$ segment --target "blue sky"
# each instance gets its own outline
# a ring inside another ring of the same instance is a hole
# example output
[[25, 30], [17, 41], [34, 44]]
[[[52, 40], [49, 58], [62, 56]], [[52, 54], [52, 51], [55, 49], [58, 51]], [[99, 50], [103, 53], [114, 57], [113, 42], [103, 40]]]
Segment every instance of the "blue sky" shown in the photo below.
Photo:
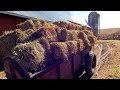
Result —
[[[101, 29], [110, 28], [120, 28], [120, 11], [95, 11], [98, 12], [100, 15], [100, 27]], [[85, 24], [86, 26], [85, 19], [88, 20], [88, 16], [90, 12], [93, 12], [91, 11], [72, 11], [73, 17], [76, 21], [77, 22], [83, 24]]]

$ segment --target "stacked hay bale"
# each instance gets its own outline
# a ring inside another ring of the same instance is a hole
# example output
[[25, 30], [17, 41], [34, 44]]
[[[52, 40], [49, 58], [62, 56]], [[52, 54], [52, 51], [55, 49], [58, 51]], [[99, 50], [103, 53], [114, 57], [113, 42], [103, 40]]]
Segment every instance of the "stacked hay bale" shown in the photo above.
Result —
[[68, 60], [67, 54], [68, 56], [68, 49], [67, 45], [63, 42], [52, 42], [50, 43], [51, 47], [52, 55], [55, 60], [59, 60], [63, 59], [64, 60]]
[[79, 38], [83, 40], [84, 44], [85, 47], [89, 47], [90, 45], [90, 41], [88, 39], [87, 35], [82, 31], [80, 31], [79, 36]]
[[17, 28], [24, 30], [22, 31], [29, 29], [37, 30], [42, 26], [46, 24], [46, 21], [41, 19], [35, 18], [36, 19], [31, 19], [27, 20], [23, 23], [17, 24], [17, 26], [16, 24]]
[[16, 61], [24, 68], [28, 71], [32, 73], [34, 73], [40, 70], [41, 70], [46, 67], [49, 62], [50, 61], [46, 61], [49, 59], [46, 59], [45, 54], [45, 49], [39, 42], [35, 41], [31, 42], [30, 42], [18, 45], [15, 47], [13, 49], [11, 54]]
[[63, 41], [74, 40], [79, 38], [79, 32], [81, 31], [77, 30], [72, 30], [62, 29], [57, 31], [58, 39], [59, 41]]
[[35, 32], [29, 37], [28, 36], [28, 41], [33, 40], [35, 40], [39, 38], [44, 37], [50, 41], [58, 41], [57, 38], [57, 33], [55, 29], [55, 28], [50, 27], [52, 28], [48, 27], [43, 27], [41, 28]]
[[48, 64], [52, 64], [56, 59], [56, 61], [61, 59], [68, 60], [68, 56], [72, 54], [78, 52], [76, 51], [81, 51], [86, 47], [90, 46], [96, 40], [92, 32], [88, 31], [84, 26], [79, 25], [68, 22], [59, 21], [57, 22], [46, 22], [45, 20], [39, 19], [31, 19], [29, 20], [28, 20], [23, 23], [17, 25], [17, 29], [16, 29], [13, 31], [5, 33], [0, 38], [0, 50], [1, 48], [0, 55], [0, 59], [10, 54], [19, 64], [27, 70], [33, 73], [42, 69], [48, 65]]
[[75, 24], [67, 21], [57, 21], [52, 23], [58, 26], [63, 29], [64, 28], [70, 30], [82, 30], [82, 26], [80, 25]]
[[51, 49], [52, 55], [55, 60], [68, 60], [68, 56], [74, 54], [75, 54], [79, 51], [80, 51], [84, 48], [83, 45], [83, 41], [80, 39], [72, 41], [58, 42], [52, 42], [50, 43], [51, 47]]
[[1, 59], [6, 55], [8, 55], [13, 48], [15, 46], [19, 43], [25, 42], [23, 41], [27, 38], [27, 34], [26, 34], [20, 30], [18, 29], [16, 29], [16, 30], [6, 34], [3, 34], [0, 38], [0, 59]]

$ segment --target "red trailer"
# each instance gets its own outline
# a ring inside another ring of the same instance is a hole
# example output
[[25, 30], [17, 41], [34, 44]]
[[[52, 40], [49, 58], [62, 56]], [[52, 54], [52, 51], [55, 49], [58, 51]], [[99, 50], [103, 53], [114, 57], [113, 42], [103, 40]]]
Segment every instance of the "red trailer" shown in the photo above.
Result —
[[74, 78], [76, 72], [81, 68], [82, 68], [84, 58], [82, 57], [84, 57], [86, 53], [88, 53], [89, 50], [88, 49], [84, 49], [84, 50], [75, 54], [73, 54], [69, 56], [67, 61], [61, 60], [59, 60], [59, 62], [53, 64], [47, 67], [40, 71], [30, 75], [27, 71], [18, 64], [15, 60], [10, 57], [8, 57], [6, 58], [4, 63], [5, 71], [6, 75], [8, 79], [73, 79], [73, 76]]

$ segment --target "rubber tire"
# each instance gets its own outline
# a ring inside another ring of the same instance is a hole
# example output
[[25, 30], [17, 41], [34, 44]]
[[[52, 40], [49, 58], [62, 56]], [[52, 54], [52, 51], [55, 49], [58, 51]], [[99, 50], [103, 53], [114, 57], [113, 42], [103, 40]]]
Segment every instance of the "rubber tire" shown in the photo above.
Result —
[[97, 60], [93, 58], [95, 58], [95, 56], [92, 52], [92, 54], [88, 53], [86, 56], [85, 61], [85, 68], [86, 74], [92, 76], [94, 73], [92, 69], [96, 66], [96, 63], [94, 65], [93, 61], [95, 60], [95, 63], [96, 61]]

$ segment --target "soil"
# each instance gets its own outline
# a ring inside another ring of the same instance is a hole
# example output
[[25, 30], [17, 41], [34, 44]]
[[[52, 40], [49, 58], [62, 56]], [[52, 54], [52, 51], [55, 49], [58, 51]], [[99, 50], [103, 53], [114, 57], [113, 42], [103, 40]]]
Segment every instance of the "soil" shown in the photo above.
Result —
[[111, 48], [112, 46], [112, 53], [108, 58], [107, 62], [104, 63], [97, 73], [97, 76], [93, 79], [120, 79], [120, 41], [118, 40], [103, 40], [102, 42], [111, 44], [110, 45]]

